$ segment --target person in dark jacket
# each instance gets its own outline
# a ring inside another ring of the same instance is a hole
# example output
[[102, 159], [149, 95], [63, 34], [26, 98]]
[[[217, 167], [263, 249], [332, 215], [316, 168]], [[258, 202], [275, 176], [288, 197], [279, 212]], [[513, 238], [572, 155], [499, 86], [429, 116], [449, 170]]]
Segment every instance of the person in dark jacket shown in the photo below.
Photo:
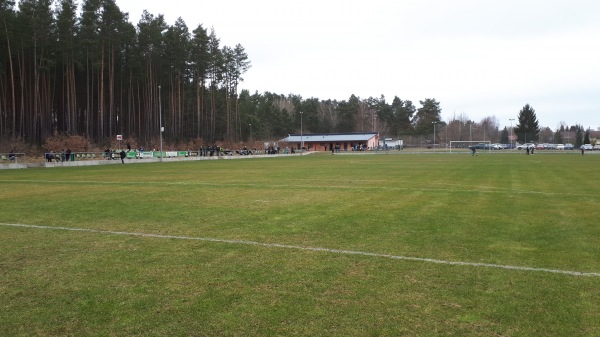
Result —
[[121, 150], [120, 155], [120, 159], [121, 157], [122, 164], [124, 164], [124, 160], [126, 156], [126, 152], [123, 150]]

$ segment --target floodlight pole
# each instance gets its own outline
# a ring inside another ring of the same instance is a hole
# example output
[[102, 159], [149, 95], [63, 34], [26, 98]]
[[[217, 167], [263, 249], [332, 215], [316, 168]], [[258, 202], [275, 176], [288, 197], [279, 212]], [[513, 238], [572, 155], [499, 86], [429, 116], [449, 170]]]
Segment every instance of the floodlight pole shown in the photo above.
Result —
[[[117, 128], [117, 132], [119, 132], [119, 116], [117, 112], [116, 116]], [[121, 139], [119, 139], [119, 150], [121, 150]], [[122, 134], [122, 132], [118, 133], [121, 134]]]
[[300, 151], [302, 156], [304, 150], [303, 137], [303, 126], [302, 122], [303, 124], [302, 116], [303, 118], [303, 113], [304, 112], [300, 111], [301, 119], [301, 147]]
[[377, 116], [374, 112], [373, 114], [373, 132], [376, 132], [376, 122]]
[[511, 129], [510, 140], [511, 148], [513, 148], [513, 127], [512, 122], [516, 119], [513, 118], [509, 119], [509, 120], [511, 124]]
[[[471, 123], [469, 126], [469, 131], [470, 129], [469, 133], [470, 131], [469, 141], [472, 142], [472, 127], [474, 123]], [[484, 141], [485, 139], [485, 127], [484, 129]], [[480, 126], [475, 125], [477, 130], [477, 128]], [[483, 125], [482, 126], [483, 128]]]
[[158, 86], [159, 92], [159, 116], [160, 136], [160, 160], [162, 163], [163, 159], [163, 155], [162, 136], [163, 131], [162, 120], [162, 115], [161, 96], [161, 87], [160, 85]]
[[472, 142], [472, 127], [473, 123], [470, 123], [469, 126], [469, 132], [470, 134], [469, 141]]
[[434, 127], [433, 140], [433, 147], [435, 150], [436, 136], [436, 124], [438, 123], [437, 121], [433, 121], [432, 123]]

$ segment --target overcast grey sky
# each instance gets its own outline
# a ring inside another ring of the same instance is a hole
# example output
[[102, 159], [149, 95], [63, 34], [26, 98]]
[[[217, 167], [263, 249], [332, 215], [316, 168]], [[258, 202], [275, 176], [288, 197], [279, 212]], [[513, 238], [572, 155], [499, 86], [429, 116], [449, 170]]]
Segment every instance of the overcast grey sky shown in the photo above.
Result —
[[169, 25], [181, 16], [191, 31], [201, 24], [207, 29], [214, 28], [223, 45], [234, 46], [238, 43], [244, 46], [252, 64], [239, 88], [261, 93], [267, 91], [286, 95], [291, 93], [310, 98], [346, 100], [353, 94], [361, 98], [384, 96], [390, 104], [395, 95], [404, 100], [411, 100], [418, 108], [420, 99], [433, 98], [440, 101], [443, 119], [447, 121], [454, 115], [463, 115], [477, 122], [488, 116], [495, 116], [501, 126], [510, 126], [510, 118], [516, 118], [521, 108], [528, 103], [535, 109], [540, 125], [556, 129], [562, 121], [569, 125], [578, 124], [595, 129], [600, 128], [600, 1], [596, 0], [368, 0], [305, 0], [301, 1], [249, 0], [210, 1], [204, 0], [115, 0], [121, 10], [130, 14], [130, 21], [136, 25], [144, 9], [155, 15], [163, 13]]

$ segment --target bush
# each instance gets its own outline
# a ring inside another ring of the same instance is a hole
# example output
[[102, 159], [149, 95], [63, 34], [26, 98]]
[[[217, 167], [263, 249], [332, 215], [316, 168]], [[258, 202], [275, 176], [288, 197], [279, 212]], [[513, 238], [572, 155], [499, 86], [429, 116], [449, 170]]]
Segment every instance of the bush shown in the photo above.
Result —
[[8, 138], [0, 140], [0, 153], [8, 153], [12, 151], [16, 153], [34, 153], [38, 150], [35, 145], [28, 143], [23, 139], [19, 137], [15, 137], [13, 138]]
[[46, 139], [43, 146], [45, 151], [52, 151], [57, 152], [61, 151], [65, 149], [69, 149], [73, 152], [87, 152], [96, 150], [90, 141], [85, 137], [77, 135], [74, 136], [56, 133], [54, 135]]

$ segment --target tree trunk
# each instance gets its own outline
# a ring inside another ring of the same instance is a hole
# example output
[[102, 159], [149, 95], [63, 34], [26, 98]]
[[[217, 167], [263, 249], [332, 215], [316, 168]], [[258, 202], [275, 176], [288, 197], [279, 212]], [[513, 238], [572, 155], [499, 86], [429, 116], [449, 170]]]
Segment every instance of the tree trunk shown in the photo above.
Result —
[[105, 124], [104, 115], [105, 110], [104, 87], [104, 70], [105, 62], [104, 60], [105, 48], [103, 44], [101, 48], [100, 59], [100, 64], [98, 84], [98, 139], [100, 140], [105, 138], [105, 127], [104, 122]]
[[8, 56], [9, 65], [10, 73], [10, 79], [12, 107], [12, 123], [11, 128], [12, 126], [11, 134], [13, 138], [17, 135], [16, 110], [16, 101], [14, 81], [14, 71], [12, 59], [12, 55], [10, 43], [10, 39], [8, 34], [8, 30], [6, 20], [4, 17], [4, 25], [6, 36]]

